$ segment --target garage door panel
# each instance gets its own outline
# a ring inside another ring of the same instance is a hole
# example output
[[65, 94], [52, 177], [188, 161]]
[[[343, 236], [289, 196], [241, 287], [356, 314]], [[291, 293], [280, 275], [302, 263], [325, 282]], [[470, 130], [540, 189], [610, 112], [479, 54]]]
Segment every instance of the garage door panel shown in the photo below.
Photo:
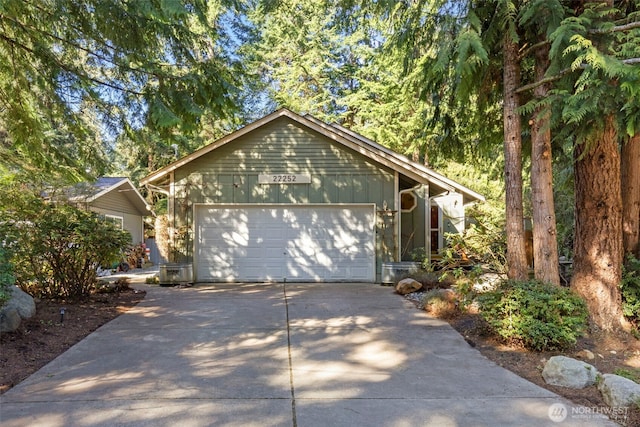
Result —
[[313, 281], [373, 281], [375, 273], [374, 226], [375, 215], [373, 205], [348, 206], [314, 205], [287, 206], [277, 205], [256, 207], [244, 205], [223, 207], [199, 206], [196, 212], [197, 229], [196, 254], [196, 279], [200, 281], [280, 281], [284, 280]]
[[227, 254], [221, 255], [216, 254], [212, 254], [210, 257], [202, 258], [206, 261], [210, 261], [205, 264], [212, 265], [219, 267], [229, 267], [233, 265], [233, 257], [228, 256]]
[[251, 247], [247, 248], [247, 257], [254, 258], [261, 258], [265, 256], [265, 248], [259, 247]]

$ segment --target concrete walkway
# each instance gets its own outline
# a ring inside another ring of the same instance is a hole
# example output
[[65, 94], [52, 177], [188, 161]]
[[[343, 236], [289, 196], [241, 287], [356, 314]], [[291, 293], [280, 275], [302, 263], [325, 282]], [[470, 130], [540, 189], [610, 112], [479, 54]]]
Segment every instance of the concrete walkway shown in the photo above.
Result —
[[263, 284], [259, 285], [215, 285], [181, 289], [136, 285], [149, 293], [141, 304], [104, 326], [0, 398], [0, 423], [3, 427], [44, 426], [350, 426], [602, 426], [614, 424], [592, 417], [573, 415], [573, 405], [503, 369], [484, 358], [445, 322], [429, 318], [387, 287], [371, 284]]

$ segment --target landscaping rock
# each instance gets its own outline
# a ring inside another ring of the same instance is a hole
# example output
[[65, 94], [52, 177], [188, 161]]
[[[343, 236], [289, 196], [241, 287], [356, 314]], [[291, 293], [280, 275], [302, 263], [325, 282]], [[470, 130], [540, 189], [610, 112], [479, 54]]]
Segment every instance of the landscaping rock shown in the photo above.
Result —
[[591, 351], [587, 349], [584, 349], [582, 350], [576, 354], [576, 357], [579, 357], [580, 359], [587, 360], [591, 360], [595, 359], [595, 355]]
[[485, 273], [478, 277], [475, 282], [473, 286], [473, 290], [480, 293], [487, 292], [495, 290], [502, 281], [506, 280], [506, 276], [501, 274], [493, 273]]
[[603, 399], [608, 406], [613, 407], [628, 407], [640, 401], [640, 384], [624, 377], [612, 374], [604, 374], [598, 386], [598, 390], [601, 392]]
[[543, 377], [548, 384], [576, 389], [580, 389], [595, 384], [598, 373], [597, 369], [593, 366], [585, 362], [563, 356], [553, 356], [546, 363], [542, 373]]
[[5, 305], [0, 311], [0, 334], [3, 333], [15, 331], [19, 326], [22, 320], [16, 309], [12, 307], [8, 308]]
[[11, 286], [10, 288], [11, 296], [4, 306], [0, 310], [0, 333], [10, 332], [16, 330], [19, 326], [22, 320], [30, 318], [35, 314], [36, 308], [33, 298], [16, 286]]
[[421, 283], [413, 279], [409, 278], [401, 279], [397, 284], [395, 288], [396, 292], [402, 295], [405, 295], [419, 290], [423, 287]]

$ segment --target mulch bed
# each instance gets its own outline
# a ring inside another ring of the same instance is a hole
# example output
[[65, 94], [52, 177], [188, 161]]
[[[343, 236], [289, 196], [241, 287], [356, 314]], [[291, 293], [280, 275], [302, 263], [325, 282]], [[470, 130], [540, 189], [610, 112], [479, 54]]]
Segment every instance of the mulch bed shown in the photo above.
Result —
[[[0, 395], [42, 367], [102, 325], [115, 318], [140, 302], [145, 296], [145, 292], [131, 289], [122, 292], [106, 294], [95, 294], [82, 301], [36, 300], [36, 316], [22, 322], [18, 330], [0, 335]], [[61, 316], [61, 311], [64, 307], [64, 316]]]

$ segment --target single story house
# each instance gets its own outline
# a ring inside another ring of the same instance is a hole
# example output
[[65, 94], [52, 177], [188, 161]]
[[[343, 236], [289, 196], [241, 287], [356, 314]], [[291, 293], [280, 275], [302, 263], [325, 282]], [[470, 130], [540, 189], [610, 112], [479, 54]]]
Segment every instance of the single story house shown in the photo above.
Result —
[[80, 208], [92, 211], [119, 225], [121, 229], [128, 231], [131, 235], [131, 243], [136, 244], [144, 242], [144, 217], [153, 215], [151, 208], [130, 180], [125, 177], [102, 177], [92, 184], [85, 183], [75, 186], [67, 195], [69, 202]]
[[281, 109], [184, 157], [142, 179], [140, 185], [168, 195], [168, 231], [175, 262], [193, 264], [194, 282], [331, 281], [379, 281], [382, 263], [410, 259], [412, 250], [430, 248], [426, 253], [436, 252], [443, 246], [443, 233], [464, 230], [464, 205], [484, 200], [483, 196], [421, 165], [339, 125], [325, 123], [309, 115], [302, 116], [285, 109]]

